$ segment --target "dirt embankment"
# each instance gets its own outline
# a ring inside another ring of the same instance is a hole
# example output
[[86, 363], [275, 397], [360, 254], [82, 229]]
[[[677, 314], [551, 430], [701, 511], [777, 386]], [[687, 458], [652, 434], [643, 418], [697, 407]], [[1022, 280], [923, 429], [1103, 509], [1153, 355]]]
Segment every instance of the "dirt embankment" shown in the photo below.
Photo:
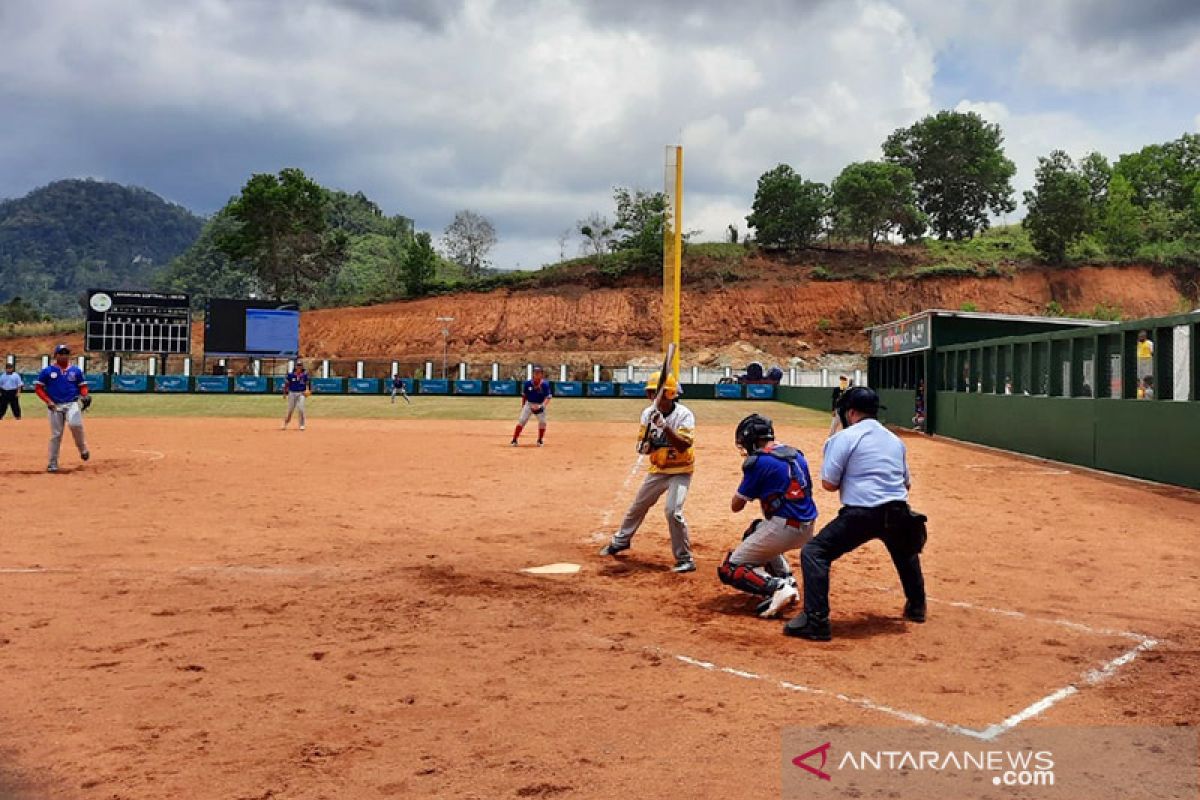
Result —
[[[1178, 274], [1146, 266], [1086, 267], [1053, 270], [1029, 269], [997, 277], [954, 276], [867, 281], [813, 281], [807, 269], [753, 258], [733, 273], [711, 267], [684, 286], [682, 339], [694, 362], [740, 366], [756, 356], [784, 363], [793, 358], [810, 365], [829, 354], [863, 354], [868, 343], [861, 329], [930, 308], [1041, 315], [1053, 301], [1069, 314], [1088, 314], [1101, 305], [1118, 309], [1127, 319], [1167, 314], [1197, 305], [1181, 294]], [[440, 359], [444, 350], [441, 317], [451, 317], [447, 352], [451, 361], [512, 361], [537, 360], [611, 364], [653, 359], [660, 338], [660, 289], [650, 286], [588, 288], [584, 281], [529, 289], [451, 295], [366, 307], [317, 310], [302, 315], [301, 347], [308, 356], [338, 358]], [[58, 339], [81, 347], [81, 335], [0, 341], [4, 351], [25, 354], [46, 352]], [[193, 353], [203, 352], [202, 325], [195, 325]]]

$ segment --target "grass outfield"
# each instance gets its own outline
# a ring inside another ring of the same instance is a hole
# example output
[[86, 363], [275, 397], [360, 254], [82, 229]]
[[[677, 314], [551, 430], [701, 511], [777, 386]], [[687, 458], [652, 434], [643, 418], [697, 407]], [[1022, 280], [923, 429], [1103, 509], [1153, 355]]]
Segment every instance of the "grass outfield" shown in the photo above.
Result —
[[[387, 396], [317, 395], [308, 398], [307, 413], [314, 422], [324, 418], [361, 419], [437, 419], [515, 420], [519, 410], [517, 398], [413, 396], [411, 406], [398, 399], [394, 406]], [[150, 394], [97, 393], [88, 417], [228, 417], [261, 418], [282, 417], [286, 410], [284, 398], [276, 395]], [[685, 399], [700, 424], [734, 424], [749, 413], [763, 413], [780, 424], [828, 426], [828, 414], [776, 402]], [[635, 421], [646, 403], [639, 399], [558, 398], [551, 405], [549, 421]]]

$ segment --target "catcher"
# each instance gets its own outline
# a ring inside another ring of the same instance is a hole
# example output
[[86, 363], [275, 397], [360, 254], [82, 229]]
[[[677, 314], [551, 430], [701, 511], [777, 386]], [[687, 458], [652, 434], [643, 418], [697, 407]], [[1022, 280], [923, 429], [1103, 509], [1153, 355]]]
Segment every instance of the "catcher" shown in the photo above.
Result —
[[807, 463], [802, 453], [793, 447], [776, 443], [772, 421], [755, 413], [744, 418], [736, 428], [735, 443], [741, 453], [746, 456], [742, 466], [743, 478], [731, 501], [731, 511], [740, 513], [751, 500], [759, 500], [763, 518], [755, 520], [744, 533], [742, 543], [728, 555], [718, 568], [718, 575], [722, 583], [760, 598], [756, 611], [763, 618], [774, 617], [787, 605], [796, 601], [799, 595], [786, 555], [788, 551], [801, 549], [812, 537], [814, 523], [818, 513], [812, 497], [812, 483]]
[[[691, 549], [688, 526], [683, 514], [683, 508], [694, 470], [694, 439], [695, 419], [692, 411], [677, 401], [678, 383], [674, 375], [668, 374], [657, 405], [651, 405], [642, 411], [638, 451], [649, 455], [650, 463], [648, 474], [626, 513], [619, 530], [612, 537], [610, 543], [600, 550], [600, 555], [613, 556], [630, 548], [632, 539], [650, 509], [665, 492], [667, 497], [665, 509], [673, 552], [677, 562], [671, 571], [678, 573], [694, 572], [696, 567]], [[661, 373], [655, 372], [646, 383], [645, 388], [648, 397], [653, 399], [658, 390]]]
[[35, 383], [35, 393], [46, 405], [49, 411], [50, 430], [48, 472], [58, 473], [58, 461], [64, 425], [69, 426], [82, 460], [87, 461], [91, 457], [84, 436], [82, 412], [90, 406], [92, 399], [89, 394], [85, 376], [80, 368], [70, 364], [71, 350], [64, 344], [58, 344], [53, 351], [54, 362], [40, 371]]
[[510, 445], [516, 447], [522, 431], [531, 416], [536, 415], [538, 419], [538, 432], [537, 447], [543, 447], [547, 423], [546, 411], [552, 398], [552, 390], [549, 383], [544, 378], [544, 371], [541, 366], [535, 365], [532, 371], [532, 379], [525, 382], [522, 389], [522, 405], [518, 421], [515, 427]]
[[286, 430], [292, 418], [294, 412], [298, 412], [299, 429], [304, 432], [306, 423], [305, 408], [305, 399], [312, 393], [310, 377], [301, 361], [296, 360], [293, 371], [288, 373], [285, 379], [283, 393], [287, 403], [287, 412], [281, 429]]

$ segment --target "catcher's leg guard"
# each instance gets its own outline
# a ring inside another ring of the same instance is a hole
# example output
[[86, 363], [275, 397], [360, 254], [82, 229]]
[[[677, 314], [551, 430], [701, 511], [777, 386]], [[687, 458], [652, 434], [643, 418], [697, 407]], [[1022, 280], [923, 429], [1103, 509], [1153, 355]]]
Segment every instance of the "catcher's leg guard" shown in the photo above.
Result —
[[732, 553], [729, 553], [718, 568], [718, 575], [722, 583], [744, 592], [760, 596], [770, 596], [785, 585], [785, 580], [764, 575], [752, 565], [736, 565], [731, 562]]

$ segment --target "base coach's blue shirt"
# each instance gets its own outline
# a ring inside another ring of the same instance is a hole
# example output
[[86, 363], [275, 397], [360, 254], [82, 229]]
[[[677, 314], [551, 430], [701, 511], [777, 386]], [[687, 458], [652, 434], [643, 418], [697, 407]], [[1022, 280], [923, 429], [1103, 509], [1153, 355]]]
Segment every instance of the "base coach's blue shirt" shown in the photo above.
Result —
[[906, 459], [906, 448], [900, 439], [876, 420], [867, 418], [841, 431], [826, 441], [821, 474], [822, 480], [839, 485], [841, 502], [848, 506], [875, 507], [891, 501], [907, 500], [910, 480]]

